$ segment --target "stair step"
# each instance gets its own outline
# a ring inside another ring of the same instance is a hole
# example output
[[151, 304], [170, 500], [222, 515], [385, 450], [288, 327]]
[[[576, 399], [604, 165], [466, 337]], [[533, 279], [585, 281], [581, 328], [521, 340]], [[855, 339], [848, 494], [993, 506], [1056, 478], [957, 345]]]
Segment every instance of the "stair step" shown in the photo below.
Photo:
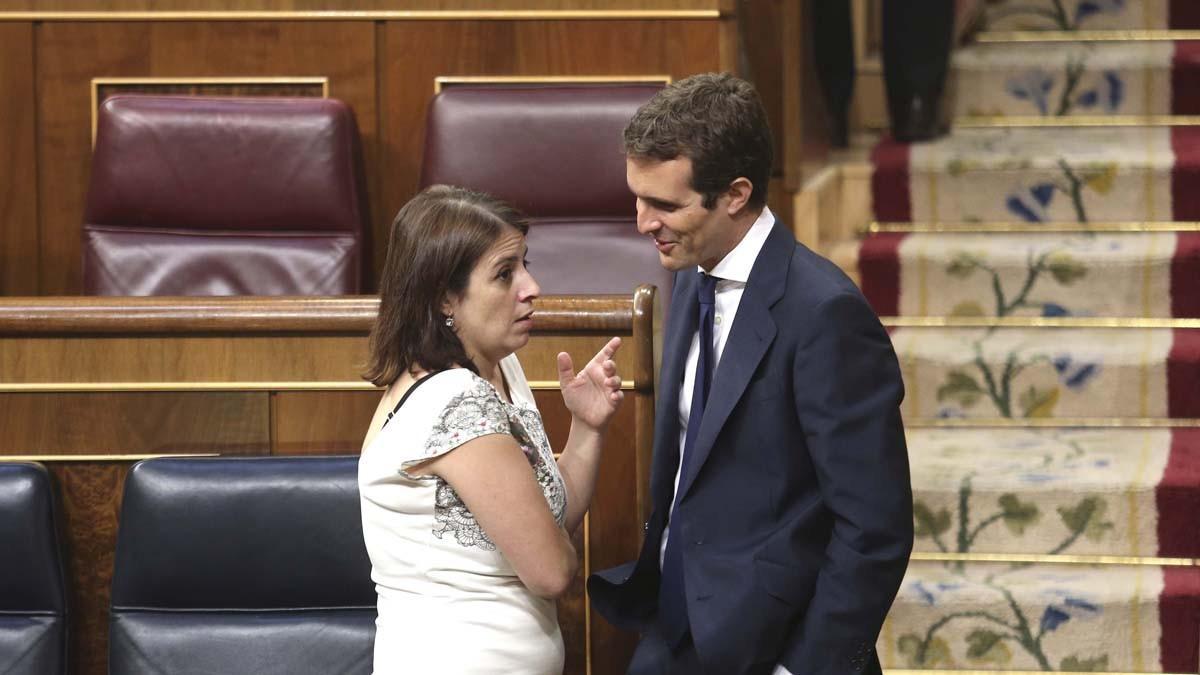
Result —
[[913, 561], [876, 645], [884, 668], [1118, 672], [1171, 673], [1197, 672], [1200, 641], [1200, 567], [1054, 565], [1050, 564], [945, 563]]
[[883, 316], [1063, 316], [1183, 318], [1200, 317], [1200, 232], [1024, 233], [876, 233], [833, 249], [834, 262], [850, 267], [877, 313]]
[[1018, 116], [1200, 115], [1200, 41], [1146, 41], [1103, 43], [1037, 43], [1018, 46], [999, 43], [973, 45], [956, 51], [953, 61], [955, 115], [995, 117]]
[[872, 188], [875, 219], [882, 221], [911, 222], [1066, 222], [1183, 221], [1200, 219], [1200, 126], [1059, 129], [1059, 128], [983, 128], [959, 129], [935, 142], [909, 145], [885, 139], [872, 152]]
[[986, 0], [978, 0], [962, 13], [974, 30], [995, 31], [1067, 31], [1090, 30], [1167, 29], [1187, 29], [1200, 28], [1200, 16], [1192, 7], [1194, 0], [1136, 0], [1132, 2], [1105, 0]]
[[1200, 510], [1200, 429], [910, 429], [906, 432], [916, 510], [916, 551], [961, 554], [993, 553], [1181, 558], [1200, 558], [1200, 536], [1195, 519]]
[[1200, 329], [1000, 327], [991, 328], [907, 327], [892, 329], [891, 338], [900, 359], [906, 390], [902, 411], [908, 420], [931, 418], [1109, 420], [1116, 418], [1200, 418]]

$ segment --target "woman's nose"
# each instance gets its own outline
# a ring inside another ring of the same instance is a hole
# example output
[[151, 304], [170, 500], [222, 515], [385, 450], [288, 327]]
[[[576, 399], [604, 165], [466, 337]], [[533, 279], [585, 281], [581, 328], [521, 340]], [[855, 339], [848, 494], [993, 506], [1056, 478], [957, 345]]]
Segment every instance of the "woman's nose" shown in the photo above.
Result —
[[528, 300], [536, 298], [540, 295], [540, 287], [533, 275], [527, 272], [527, 282], [525, 286], [522, 290], [522, 300]]

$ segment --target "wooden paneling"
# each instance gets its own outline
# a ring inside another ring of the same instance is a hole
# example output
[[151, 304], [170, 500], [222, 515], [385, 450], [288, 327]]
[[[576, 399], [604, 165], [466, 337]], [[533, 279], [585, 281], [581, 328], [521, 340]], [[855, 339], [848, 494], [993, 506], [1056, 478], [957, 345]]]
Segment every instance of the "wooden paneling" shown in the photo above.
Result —
[[[345, 2], [341, 0], [259, 0], [255, 2], [97, 0], [0, 1], [0, 81], [7, 95], [0, 107], [0, 155], [8, 161], [0, 172], [0, 296], [77, 294], [81, 289], [80, 236], [90, 168], [90, 87], [92, 78], [163, 78], [328, 77], [330, 96], [347, 101], [356, 112], [362, 138], [371, 210], [371, 261], [374, 272], [381, 268], [391, 215], [417, 190], [425, 112], [437, 75], [670, 75], [677, 78], [706, 70], [738, 70], [738, 39], [733, 0], [646, 0], [617, 4], [594, 0], [538, 0], [499, 2], [456, 0]], [[226, 6], [239, 10], [471, 11], [519, 9], [523, 11], [599, 10], [632, 13], [628, 18], [582, 18], [569, 14], [507, 19], [481, 19], [459, 14], [443, 19], [416, 18], [373, 21], [348, 15], [345, 20], [264, 15], [259, 19], [170, 20], [147, 14], [124, 20], [4, 21], [3, 11], [99, 11], [117, 11], [202, 9], [219, 10]], [[706, 16], [671, 17], [674, 10], [714, 12]], [[764, 88], [764, 96], [774, 98], [773, 88]], [[665, 14], [637, 16], [646, 10]]]
[[38, 192], [42, 204], [40, 293], [56, 295], [80, 292], [80, 234], [90, 167], [90, 85], [92, 77], [327, 76], [330, 82], [330, 95], [348, 102], [356, 114], [362, 138], [372, 200], [378, 192], [375, 72], [375, 27], [370, 22], [151, 22], [53, 23], [40, 24], [37, 37], [38, 124]]
[[[564, 643], [565, 656], [564, 663], [564, 675], [590, 675], [587, 667], [589, 630], [585, 616], [587, 604], [586, 594], [585, 557], [586, 552], [585, 537], [585, 527], [581, 526], [571, 537], [579, 560], [580, 569], [565, 595], [557, 601], [558, 620]], [[599, 673], [605, 671], [593, 671]]]
[[786, 137], [783, 99], [788, 88], [784, 78], [788, 67], [781, 55], [792, 56], [793, 49], [799, 46], [788, 45], [786, 51], [782, 47], [785, 6], [797, 4], [788, 0], [743, 0], [740, 4], [738, 27], [745, 54], [747, 72], [742, 74], [754, 84], [763, 102], [773, 134], [774, 146], [775, 172], [781, 175], [785, 172], [787, 157], [783, 148]]
[[118, 393], [0, 393], [0, 428], [5, 430], [1, 454], [41, 455], [215, 453], [266, 454], [270, 447], [268, 394], [264, 392], [122, 392]]
[[[169, 340], [161, 340], [123, 336], [68, 337], [52, 336], [36, 340], [0, 336], [0, 349], [13, 357], [0, 360], [0, 382], [49, 383], [68, 381], [102, 383], [169, 382], [226, 382], [259, 383], [270, 390], [272, 383], [305, 382], [357, 383], [366, 354], [367, 336], [306, 336], [246, 336], [234, 341], [222, 336], [190, 336]], [[531, 341], [519, 354], [529, 380], [558, 382], [555, 361], [558, 351], [567, 351], [580, 366], [588, 361], [604, 343], [609, 333], [592, 336], [566, 336]], [[621, 349], [616, 359], [621, 374], [633, 373], [632, 350]], [[70, 364], [70, 372], [63, 365]]]
[[130, 462], [87, 462], [48, 465], [56, 481], [60, 497], [63, 539], [62, 544], [66, 558], [65, 572], [67, 577], [69, 610], [69, 664], [73, 673], [89, 675], [107, 673], [108, 612], [118, 517], [124, 481]]
[[291, 455], [357, 454], [383, 392], [369, 389], [365, 391], [327, 392], [280, 392], [273, 395], [273, 455]]
[[33, 28], [31, 24], [0, 24], [0, 295], [38, 295], [38, 243], [36, 187], [35, 122], [36, 99], [32, 66], [34, 59]]
[[[725, 37], [717, 21], [628, 21], [525, 21], [513, 22], [473, 21], [387, 22], [380, 45], [381, 73], [381, 135], [384, 151], [380, 167], [388, 179], [381, 195], [383, 212], [391, 217], [418, 189], [426, 108], [433, 94], [434, 80], [439, 75], [643, 75], [668, 74], [677, 79], [698, 72], [734, 67], [732, 63], [723, 63], [717, 47]], [[386, 241], [384, 228], [391, 218], [377, 219], [376, 241]]]
[[115, 383], [138, 382], [281, 382], [285, 376], [302, 381], [353, 382], [359, 380], [357, 367], [366, 356], [366, 336], [245, 336], [233, 341], [225, 336], [188, 336], [170, 340], [115, 335], [111, 336], [55, 336], [32, 340], [15, 337], [0, 337], [0, 350], [12, 355], [0, 361], [0, 382], [94, 382]]
[[[642, 537], [637, 499], [637, 457], [621, 449], [633, 446], [637, 431], [637, 399], [628, 395], [608, 427], [597, 485], [609, 487], [595, 494], [588, 518], [587, 571], [594, 572], [633, 560], [638, 553]], [[590, 618], [584, 619], [583, 567], [570, 594], [560, 602], [560, 621], [566, 639], [568, 630], [589, 633], [593, 647], [601, 644], [604, 649], [592, 649], [591, 658], [592, 673], [623, 673], [636, 643], [633, 635], [619, 631], [592, 610]], [[570, 417], [558, 391], [538, 391], [535, 397], [553, 447], [558, 451], [565, 444], [570, 425]]]

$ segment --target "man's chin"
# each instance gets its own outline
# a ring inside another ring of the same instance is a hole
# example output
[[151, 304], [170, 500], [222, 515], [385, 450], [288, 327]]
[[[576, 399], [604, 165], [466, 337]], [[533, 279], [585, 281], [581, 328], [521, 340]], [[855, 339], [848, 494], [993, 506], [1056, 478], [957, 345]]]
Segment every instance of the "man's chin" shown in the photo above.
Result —
[[690, 266], [686, 262], [663, 253], [659, 251], [660, 264], [669, 271], [673, 272], [677, 272]]

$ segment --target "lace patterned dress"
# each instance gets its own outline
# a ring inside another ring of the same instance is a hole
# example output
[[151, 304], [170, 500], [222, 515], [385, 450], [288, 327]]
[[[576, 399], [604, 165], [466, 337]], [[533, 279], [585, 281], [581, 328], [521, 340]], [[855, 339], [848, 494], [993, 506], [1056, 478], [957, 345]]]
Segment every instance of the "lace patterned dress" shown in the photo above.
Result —
[[415, 390], [361, 454], [359, 473], [363, 530], [378, 596], [374, 667], [375, 674], [497, 674], [560, 675], [565, 654], [554, 602], [531, 594], [449, 484], [437, 477], [409, 475], [406, 468], [448, 452], [478, 436], [498, 433], [509, 434], [518, 441], [557, 521], [563, 523], [566, 501], [564, 485], [523, 371], [514, 355], [501, 363], [513, 403], [505, 402], [490, 383], [462, 368], [436, 373]]

